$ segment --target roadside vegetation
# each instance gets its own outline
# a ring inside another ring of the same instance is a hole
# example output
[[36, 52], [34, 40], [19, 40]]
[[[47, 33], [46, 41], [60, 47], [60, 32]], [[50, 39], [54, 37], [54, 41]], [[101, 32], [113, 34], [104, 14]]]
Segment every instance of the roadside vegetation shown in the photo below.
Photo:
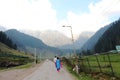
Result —
[[[87, 69], [87, 71], [85, 72], [92, 73], [97, 73], [98, 74], [99, 73], [103, 75], [107, 75], [103, 77], [110, 76], [108, 78], [116, 77], [116, 80], [119, 80], [120, 78], [120, 57], [119, 59], [120, 55], [119, 53], [114, 54], [112, 53], [107, 52], [109, 53], [104, 53], [96, 55], [86, 56], [83, 57], [83, 61], [81, 62], [85, 63], [80, 65], [85, 67], [82, 69]], [[88, 63], [89, 61], [89, 65]]]
[[83, 72], [79, 74], [78, 74], [74, 71], [73, 70], [74, 64], [71, 64], [74, 62], [71, 62], [71, 59], [68, 59], [64, 57], [62, 59], [63, 65], [65, 65], [67, 69], [76, 79], [77, 80], [95, 80], [89, 75], [87, 75]]
[[2, 43], [0, 43], [0, 70], [9, 68], [19, 66], [21, 65], [25, 65], [34, 61], [32, 55], [28, 54], [27, 54], [23, 52], [18, 51], [11, 48]]
[[[120, 80], [120, 57], [119, 59], [120, 55], [119, 53], [114, 54], [112, 53], [103, 53], [101, 54], [94, 55], [84, 56], [80, 57], [77, 59], [79, 68], [80, 68], [79, 70], [79, 74], [77, 74], [77, 73], [73, 71], [74, 64], [77, 64], [75, 63], [76, 59], [74, 58], [65, 58], [64, 56], [63, 61], [65, 65], [66, 65], [68, 70], [78, 78], [78, 80]], [[80, 78], [83, 77], [83, 79]]]

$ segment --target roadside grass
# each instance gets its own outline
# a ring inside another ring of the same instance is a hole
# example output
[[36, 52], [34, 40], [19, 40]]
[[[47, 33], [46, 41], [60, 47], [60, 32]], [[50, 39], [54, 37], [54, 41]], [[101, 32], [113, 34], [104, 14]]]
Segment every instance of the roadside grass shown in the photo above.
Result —
[[[84, 74], [86, 73], [82, 72], [79, 74], [78, 74], [74, 71], [73, 70], [71, 62], [71, 60], [65, 58], [64, 57], [62, 62], [63, 64], [66, 68], [76, 79], [77, 80], [95, 80], [88, 74]], [[72, 63], [73, 63], [73, 62], [72, 61]]]
[[13, 53], [11, 54], [20, 56], [29, 57], [33, 57], [31, 55], [21, 51], [15, 50], [11, 48], [10, 48], [4, 44], [0, 42], [0, 53]]
[[[114, 76], [120, 79], [120, 54], [119, 53], [117, 54], [113, 54], [109, 53], [102, 55], [104, 54], [97, 55], [98, 61], [99, 61], [102, 72], [103, 73], [107, 74], [111, 77]], [[99, 72], [100, 72], [100, 67], [99, 69], [98, 63], [96, 59], [95, 55], [90, 55], [92, 56], [84, 56], [84, 58], [83, 62], [85, 67], [83, 68], [91, 69], [90, 73], [91, 72], [96, 72], [94, 73]], [[109, 55], [110, 60], [113, 70], [114, 75], [112, 75], [111, 67], [109, 63], [108, 55], [108, 54], [110, 54]], [[89, 64], [91, 65], [88, 65], [88, 61], [85, 59], [89, 59]]]
[[5, 71], [16, 69], [22, 69], [31, 68], [33, 65], [33, 63], [27, 63], [27, 64], [14, 67], [8, 68], [0, 68], [0, 72]]
[[95, 80], [91, 77], [89, 76], [91, 75], [88, 75], [83, 72], [79, 74], [78, 74], [74, 71], [68, 66], [66, 65], [67, 70], [77, 79], [75, 80]]
[[0, 42], [0, 72], [2, 70], [6, 70], [11, 69], [17, 67], [15, 68], [19, 67], [17, 68], [22, 68], [29, 67], [34, 60], [33, 56], [20, 51], [12, 49], [5, 45]]
[[27, 63], [27, 64], [15, 67], [12, 69], [20, 69], [29, 68], [33, 66], [33, 63]]
[[[72, 67], [73, 65], [71, 64], [75, 63], [75, 62], [74, 58], [70, 58], [66, 60], [64, 60], [68, 63], [64, 63], [69, 66], [68, 69], [70, 72], [71, 73], [75, 76], [76, 76], [78, 80], [100, 80], [100, 78], [102, 78], [106, 80], [112, 80], [112, 78], [116, 78], [113, 80], [120, 80], [120, 56], [119, 52], [118, 54], [115, 54], [108, 53], [108, 54], [100, 54], [98, 55], [97, 56], [101, 69], [102, 72], [100, 72], [100, 69], [98, 63], [96, 59], [96, 56], [94, 55], [87, 56], [83, 56], [81, 60], [80, 58], [79, 65], [80, 63], [80, 69], [83, 71], [79, 74], [81, 75], [78, 75], [70, 69], [69, 68], [70, 66], [71, 69]], [[109, 55], [110, 60], [113, 70], [114, 75], [113, 73], [112, 75], [112, 72], [108, 57], [108, 56]], [[88, 62], [89, 59], [89, 64]]]

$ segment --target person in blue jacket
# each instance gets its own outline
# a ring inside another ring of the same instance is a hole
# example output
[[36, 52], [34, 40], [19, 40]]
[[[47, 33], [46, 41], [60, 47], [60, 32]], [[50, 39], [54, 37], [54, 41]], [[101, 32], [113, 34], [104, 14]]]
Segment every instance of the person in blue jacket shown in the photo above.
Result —
[[59, 73], [61, 67], [61, 63], [59, 57], [57, 57], [56, 64], [56, 68]]

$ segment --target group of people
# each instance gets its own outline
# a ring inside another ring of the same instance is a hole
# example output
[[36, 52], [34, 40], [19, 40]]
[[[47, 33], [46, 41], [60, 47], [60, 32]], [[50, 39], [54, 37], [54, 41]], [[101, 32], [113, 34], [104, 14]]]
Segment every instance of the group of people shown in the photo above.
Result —
[[59, 57], [55, 56], [54, 59], [55, 66], [58, 72], [59, 72], [62, 67], [62, 65], [61, 61]]

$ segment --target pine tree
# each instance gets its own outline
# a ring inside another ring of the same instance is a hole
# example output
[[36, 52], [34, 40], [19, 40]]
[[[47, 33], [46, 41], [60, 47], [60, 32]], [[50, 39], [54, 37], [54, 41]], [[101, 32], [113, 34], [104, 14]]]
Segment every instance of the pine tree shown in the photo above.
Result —
[[17, 49], [17, 45], [13, 43], [11, 39], [8, 37], [7, 36], [4, 32], [0, 31], [0, 42], [4, 43], [5, 44], [11, 48], [16, 49]]
[[95, 46], [95, 52], [99, 53], [102, 52], [106, 52], [111, 50], [115, 50], [115, 46], [118, 45], [120, 45], [120, 18], [119, 20], [114, 22], [115, 23], [112, 23], [110, 28], [106, 31], [104, 33], [98, 41]]

